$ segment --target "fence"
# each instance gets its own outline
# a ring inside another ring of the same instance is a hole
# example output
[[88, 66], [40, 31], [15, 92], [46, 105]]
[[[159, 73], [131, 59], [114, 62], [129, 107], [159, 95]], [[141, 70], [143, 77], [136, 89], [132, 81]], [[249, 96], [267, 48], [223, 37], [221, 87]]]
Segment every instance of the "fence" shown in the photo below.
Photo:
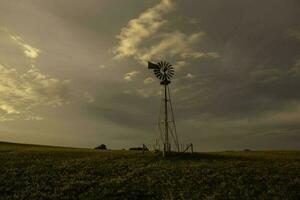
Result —
[[[161, 144], [156, 142], [155, 144], [147, 144], [149, 145], [143, 144], [143, 149], [148, 149], [154, 151], [162, 151], [163, 149], [163, 145]], [[191, 143], [189, 144], [180, 144], [179, 147], [179, 152], [188, 153], [188, 152], [190, 153], [194, 153], [193, 144]], [[175, 150], [173, 149], [174, 152], [178, 151], [177, 149]]]

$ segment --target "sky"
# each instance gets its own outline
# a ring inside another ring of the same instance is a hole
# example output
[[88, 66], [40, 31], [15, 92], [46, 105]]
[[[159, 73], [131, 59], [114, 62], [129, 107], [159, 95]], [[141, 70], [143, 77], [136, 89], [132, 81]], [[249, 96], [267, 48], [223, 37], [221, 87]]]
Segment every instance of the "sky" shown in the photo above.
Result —
[[156, 126], [161, 98], [161, 88], [159, 82], [147, 67], [147, 61], [167, 61], [175, 67], [175, 76], [170, 86], [180, 144], [186, 144], [192, 142], [198, 151], [211, 151], [253, 149], [300, 149], [300, 0], [294, 0], [160, 0], [22, 0], [0, 0], [0, 141], [4, 141], [78, 147], [94, 147], [103, 143], [114, 150], [147, 144], [152, 144], [159, 134]]

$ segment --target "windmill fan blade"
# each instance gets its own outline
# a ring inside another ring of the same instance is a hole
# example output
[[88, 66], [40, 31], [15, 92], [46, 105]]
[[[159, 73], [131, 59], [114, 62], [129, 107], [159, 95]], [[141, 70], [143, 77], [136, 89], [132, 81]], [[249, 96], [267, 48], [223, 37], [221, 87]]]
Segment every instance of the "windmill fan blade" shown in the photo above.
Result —
[[155, 69], [154, 72], [155, 74], [159, 74], [160, 72], [160, 70], [159, 69]]
[[158, 78], [162, 76], [161, 74], [155, 74], [157, 78], [158, 76]]
[[155, 75], [156, 74], [160, 74], [160, 71], [158, 70], [154, 70]]

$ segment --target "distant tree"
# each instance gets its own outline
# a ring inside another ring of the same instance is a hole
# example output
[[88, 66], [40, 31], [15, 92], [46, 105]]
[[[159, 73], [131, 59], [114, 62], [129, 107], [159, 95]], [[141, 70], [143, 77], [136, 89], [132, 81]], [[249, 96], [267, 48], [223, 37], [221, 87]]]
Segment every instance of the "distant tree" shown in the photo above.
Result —
[[98, 146], [93, 149], [103, 150], [107, 150], [107, 148], [105, 144], [102, 144]]

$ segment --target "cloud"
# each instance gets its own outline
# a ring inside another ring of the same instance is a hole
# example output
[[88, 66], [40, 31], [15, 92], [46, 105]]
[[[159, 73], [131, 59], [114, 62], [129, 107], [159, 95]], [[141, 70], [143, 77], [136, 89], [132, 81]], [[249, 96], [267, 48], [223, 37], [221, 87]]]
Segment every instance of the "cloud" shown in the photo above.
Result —
[[192, 79], [196, 76], [190, 73], [188, 73], [185, 77], [185, 78]]
[[188, 64], [188, 62], [184, 60], [180, 60], [176, 62], [174, 67], [176, 70], [180, 70], [180, 69]]
[[[115, 59], [132, 58], [144, 66], [149, 60], [166, 60], [173, 64], [176, 70], [178, 71], [195, 60], [210, 59], [214, 59], [219, 57], [218, 52], [206, 52], [200, 49], [201, 43], [207, 35], [204, 31], [184, 31], [190, 29], [181, 29], [177, 25], [179, 17], [172, 15], [176, 9], [176, 3], [171, 0], [162, 0], [153, 7], [141, 13], [137, 18], [130, 20], [126, 26], [121, 29], [121, 33], [117, 36], [118, 44], [113, 50], [114, 56]], [[145, 97], [156, 96], [158, 92], [148, 91], [150, 88], [143, 88], [135, 90], [136, 96]], [[136, 70], [124, 75], [124, 80], [131, 81], [136, 74]], [[144, 78], [145, 87], [153, 81], [153, 79], [148, 78]]]
[[119, 59], [122, 58], [131, 57], [143, 64], [150, 60], [157, 60], [159, 59], [172, 61], [181, 67], [187, 64], [187, 59], [198, 59], [217, 58], [218, 54], [215, 52], [203, 52], [198, 49], [199, 44], [206, 34], [203, 32], [186, 33], [178, 29], [178, 31], [171, 26], [174, 22], [171, 20], [166, 19], [166, 15], [175, 10], [175, 5], [174, 1], [168, 0], [162, 0], [160, 3], [144, 12], [138, 17], [128, 22], [127, 26], [123, 28], [117, 38], [119, 41], [118, 45], [114, 50], [115, 58]]
[[300, 41], [300, 31], [292, 30], [288, 32], [288, 35], [292, 38], [294, 38]]
[[161, 95], [161, 91], [157, 88], [140, 88], [142, 89], [137, 89], [136, 92], [137, 95], [143, 98], [148, 98], [154, 96], [159, 96]]
[[126, 73], [123, 78], [123, 79], [127, 81], [131, 81], [133, 78], [134, 77], [141, 72], [137, 71], [132, 71], [127, 73]]
[[137, 59], [141, 62], [144, 62], [148, 60], [157, 59], [169, 59], [176, 58], [182, 60], [192, 59], [211, 58], [217, 58], [218, 54], [213, 52], [205, 53], [195, 50], [195, 46], [201, 41], [205, 34], [201, 32], [190, 34], [186, 34], [178, 30], [172, 32], [166, 33], [160, 33], [160, 40], [156, 43], [149, 47], [150, 48], [145, 47], [145, 49], [141, 49], [137, 55]]
[[86, 92], [85, 91], [84, 96], [86, 99], [88, 103], [94, 103], [96, 101], [94, 96], [89, 93], [90, 92]]
[[143, 40], [153, 36], [163, 25], [168, 21], [163, 19], [163, 15], [169, 13], [174, 7], [172, 0], [162, 0], [161, 2], [152, 8], [149, 9], [144, 12], [137, 18], [129, 21], [128, 25], [122, 29], [120, 34], [116, 37], [119, 39], [119, 45], [115, 49], [116, 58], [121, 58], [133, 56], [137, 55], [139, 50], [140, 45], [143, 43]]
[[25, 42], [20, 36], [14, 35], [10, 35], [10, 38], [17, 44], [22, 48], [25, 55], [27, 57], [31, 59], [36, 59], [39, 55], [41, 51], [38, 49], [34, 47], [33, 47]]
[[[6, 65], [0, 64], [0, 122], [19, 119], [28, 120], [41, 120], [44, 118], [35, 113], [36, 109], [40, 107], [57, 107], [67, 103], [67, 87], [70, 82], [69, 80], [59, 80], [43, 73], [34, 65], [34, 61], [42, 51], [28, 44], [21, 36], [10, 34], [7, 28], [0, 29], [10, 38], [10, 43], [15, 44], [22, 48], [25, 58], [30, 58], [31, 68], [26, 67], [21, 70], [22, 66], [18, 66], [18, 71], [16, 68]], [[15, 59], [19, 59], [23, 57], [22, 54]]]
[[147, 84], [145, 85], [153, 83], [155, 80], [155, 79], [151, 77], [146, 77], [148, 78], [145, 78], [143, 82], [145, 83], [143, 84]]
[[65, 94], [66, 87], [69, 81], [63, 81], [51, 77], [42, 73], [34, 66], [28, 70], [23, 73], [18, 72], [15, 68], [9, 68], [3, 65], [0, 65], [0, 120], [3, 121], [13, 120], [19, 118], [30, 120], [35, 119], [41, 119], [41, 117], [36, 115], [33, 111], [36, 108], [40, 106], [53, 107], [61, 106], [67, 102]]
[[[292, 30], [288, 31], [288, 33], [289, 37], [293, 38], [297, 40], [297, 42], [300, 42], [300, 31]], [[293, 69], [295, 69], [292, 71], [298, 74], [300, 74], [300, 59], [298, 55], [298, 59], [297, 57], [295, 65]]]
[[99, 69], [103, 69], [107, 67], [106, 66], [102, 64], [102, 65], [97, 66], [99, 67]]

